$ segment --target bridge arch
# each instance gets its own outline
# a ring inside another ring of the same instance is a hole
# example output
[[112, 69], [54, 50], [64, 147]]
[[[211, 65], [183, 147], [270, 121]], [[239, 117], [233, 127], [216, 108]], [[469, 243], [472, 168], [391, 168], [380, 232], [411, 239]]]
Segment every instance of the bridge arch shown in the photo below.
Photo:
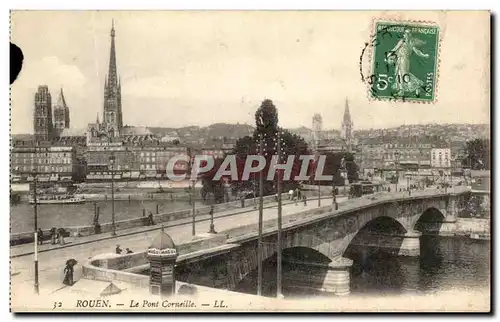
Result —
[[[291, 246], [293, 247], [284, 248], [282, 252], [282, 257], [284, 265], [288, 265], [294, 269], [301, 266], [301, 264], [314, 263], [324, 266], [313, 267], [301, 272], [301, 274], [308, 274], [317, 279], [323, 280], [327, 273], [327, 265], [333, 261], [329, 256], [316, 249], [305, 246]], [[262, 260], [263, 267], [273, 267], [273, 269], [263, 269], [263, 295], [275, 293], [276, 279], [276, 270], [277, 252], [275, 251]], [[256, 261], [255, 265], [247, 266], [246, 272], [240, 272], [239, 277], [234, 286], [234, 291], [247, 292], [256, 292], [257, 271], [258, 267]]]
[[429, 207], [418, 216], [415, 216], [414, 221], [410, 224], [413, 229], [424, 233], [425, 232], [433, 230], [439, 230], [441, 226], [445, 220], [445, 215], [438, 208], [434, 207]]
[[381, 216], [372, 219], [364, 224], [358, 231], [353, 234], [346, 235], [341, 245], [340, 249], [340, 253], [344, 256], [348, 251], [350, 245], [358, 243], [362, 243], [364, 238], [373, 233], [391, 235], [402, 235], [406, 234], [408, 230], [405, 227], [398, 219], [391, 216]]

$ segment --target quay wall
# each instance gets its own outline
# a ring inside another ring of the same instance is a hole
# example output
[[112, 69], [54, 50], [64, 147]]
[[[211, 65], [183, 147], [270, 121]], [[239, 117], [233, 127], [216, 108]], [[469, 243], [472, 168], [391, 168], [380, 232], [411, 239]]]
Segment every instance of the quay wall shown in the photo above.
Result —
[[[218, 212], [233, 210], [236, 212], [249, 211], [253, 210], [254, 203], [254, 199], [245, 199], [245, 207], [241, 207], [241, 200], [218, 204], [213, 204], [215, 216]], [[166, 213], [154, 214], [153, 217], [155, 224], [162, 223], [166, 223], [191, 217], [191, 209], [185, 209]], [[143, 216], [130, 219], [117, 221], [115, 223], [116, 230], [128, 229], [147, 226], [148, 220], [147, 216]], [[64, 237], [76, 237], [87, 236], [95, 234], [95, 230], [94, 226], [88, 225], [80, 226], [62, 227], [69, 233]], [[22, 232], [20, 233], [14, 233], [10, 235], [10, 246], [33, 242], [33, 232]], [[196, 207], [196, 216], [208, 215], [210, 210], [210, 206]], [[101, 223], [101, 233], [108, 233], [112, 231], [112, 223], [109, 222], [105, 223]], [[264, 204], [268, 204], [275, 201], [275, 196], [264, 196]], [[49, 242], [50, 238], [50, 229], [43, 230], [44, 240]], [[258, 206], [258, 198], [255, 198], [255, 205]], [[283, 194], [283, 199], [287, 198], [287, 194]]]

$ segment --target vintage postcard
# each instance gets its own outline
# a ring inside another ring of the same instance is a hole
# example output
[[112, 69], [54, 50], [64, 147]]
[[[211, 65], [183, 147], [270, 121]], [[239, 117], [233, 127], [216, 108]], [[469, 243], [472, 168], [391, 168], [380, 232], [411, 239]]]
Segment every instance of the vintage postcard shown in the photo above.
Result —
[[10, 277], [11, 311], [18, 312], [487, 312], [491, 310], [490, 177], [490, 11], [32, 11], [12, 10], [11, 15]]

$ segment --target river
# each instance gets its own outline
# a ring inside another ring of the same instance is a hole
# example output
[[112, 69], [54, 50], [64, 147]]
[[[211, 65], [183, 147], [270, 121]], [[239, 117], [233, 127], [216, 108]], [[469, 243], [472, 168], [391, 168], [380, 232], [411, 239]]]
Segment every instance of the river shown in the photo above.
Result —
[[[351, 270], [350, 296], [363, 295], [400, 294], [427, 294], [445, 290], [470, 291], [488, 288], [490, 284], [490, 241], [474, 240], [463, 237], [421, 236], [421, 255], [417, 257], [390, 256], [380, 250], [368, 251], [353, 257], [354, 264]], [[264, 262], [263, 296], [276, 296], [276, 264], [274, 260]], [[291, 285], [286, 285], [284, 280], [283, 290], [284, 297], [295, 298], [328, 295], [311, 289], [296, 289]], [[256, 272], [252, 272], [244, 286], [237, 291], [256, 294], [257, 277]], [[283, 263], [283, 272], [289, 269], [287, 263]]]
[[[38, 205], [38, 227], [45, 229], [49, 229], [53, 227], [65, 227], [87, 225], [91, 225], [94, 213], [94, 202], [87, 202], [83, 204], [49, 205]], [[186, 201], [156, 200], [155, 201], [115, 201], [115, 220], [117, 221], [134, 218], [142, 216], [142, 209], [146, 209], [146, 216], [149, 212], [156, 213], [156, 205], [158, 204], [160, 213], [176, 211], [182, 209], [190, 209], [191, 205]], [[33, 205], [26, 203], [19, 204], [10, 206], [11, 229], [11, 233], [28, 232], [33, 231], [34, 225], [33, 212]], [[100, 216], [99, 221], [102, 223], [107, 222], [111, 222], [111, 201], [98, 201], [97, 206], [101, 209], [99, 210]], [[196, 206], [203, 205], [199, 202]]]

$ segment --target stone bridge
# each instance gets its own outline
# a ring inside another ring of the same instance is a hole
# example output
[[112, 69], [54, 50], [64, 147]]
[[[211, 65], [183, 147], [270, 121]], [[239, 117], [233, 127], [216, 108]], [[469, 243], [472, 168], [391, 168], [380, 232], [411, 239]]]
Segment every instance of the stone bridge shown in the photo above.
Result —
[[[410, 193], [383, 193], [350, 200], [340, 205], [338, 211], [331, 205], [317, 209], [313, 212], [309, 211], [289, 219], [284, 218], [282, 234], [283, 260], [296, 268], [292, 271], [284, 273], [283, 279], [297, 287], [314, 284], [316, 289], [341, 295], [350, 293], [350, 268], [353, 262], [347, 254], [353, 246], [368, 246], [384, 248], [393, 253], [403, 256], [418, 256], [420, 252], [420, 235], [428, 233], [440, 233], [452, 231], [460, 208], [469, 196], [468, 189], [457, 187], [449, 190], [417, 191]], [[179, 279], [192, 283], [237, 290], [246, 278], [255, 273], [258, 265], [258, 235], [253, 226], [251, 232], [237, 235], [229, 231], [227, 243], [233, 246], [226, 254], [216, 254], [211, 258], [204, 257], [198, 261], [191, 259], [189, 263], [179, 264]], [[263, 261], [275, 259], [277, 247], [277, 229], [275, 225], [264, 230], [262, 242]]]

